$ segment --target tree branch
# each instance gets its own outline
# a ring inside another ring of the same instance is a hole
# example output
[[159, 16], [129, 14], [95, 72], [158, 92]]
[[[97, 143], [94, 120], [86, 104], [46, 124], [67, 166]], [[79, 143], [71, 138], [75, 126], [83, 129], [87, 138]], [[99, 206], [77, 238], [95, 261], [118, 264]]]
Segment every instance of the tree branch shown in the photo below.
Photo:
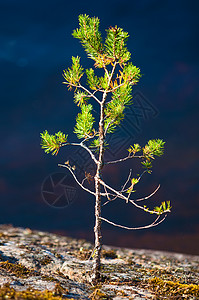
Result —
[[90, 92], [90, 91], [80, 84], [79, 85], [78, 87], [83, 89], [85, 91], [93, 98], [100, 104], [102, 102], [94, 95], [95, 94]]
[[[104, 186], [112, 191], [117, 195], [118, 195], [118, 197], [126, 201], [126, 203], [130, 202], [135, 206], [138, 208], [139, 208], [145, 211], [146, 212], [153, 214], [155, 214], [159, 215], [159, 213], [155, 211], [153, 211], [141, 206], [134, 202], [137, 200], [131, 200], [127, 197], [122, 194], [122, 193], [115, 190], [111, 187], [104, 183], [104, 181], [100, 179], [100, 183]], [[166, 212], [170, 212], [168, 211], [163, 211]]]
[[135, 202], [136, 200], [136, 202], [145, 200], [151, 197], [159, 190], [160, 186], [160, 183], [157, 188], [149, 195], [145, 197], [134, 200]]
[[101, 104], [104, 104], [107, 96], [108, 91], [112, 78], [114, 74], [115, 69], [117, 64], [117, 62], [115, 62], [112, 69], [111, 73], [108, 79], [108, 81], [107, 90], [104, 91]]
[[95, 195], [95, 192], [93, 192], [90, 190], [84, 187], [78, 180], [71, 168], [72, 167], [70, 167], [66, 165], [58, 164], [58, 166], [67, 168], [71, 173], [75, 180], [81, 188], [93, 195]]
[[[148, 171], [146, 170], [145, 169], [137, 179], [138, 181], [136, 184], [140, 181], [141, 177]], [[123, 192], [125, 192], [130, 188], [126, 188], [128, 189], [123, 190]], [[130, 179], [130, 178], [129, 177], [129, 179]], [[130, 193], [129, 192], [129, 194], [130, 194]]]
[[[113, 198], [108, 201], [106, 201], [103, 205], [103, 206], [117, 199], [118, 197], [118, 195], [114, 196], [116, 195], [110, 194], [108, 193], [107, 190], [105, 187], [103, 188], [106, 189], [105, 191], [106, 191], [106, 195], [109, 200], [109, 197], [107, 196], [111, 195], [115, 197]], [[122, 188], [123, 189], [119, 192], [121, 193], [125, 191], [124, 189], [126, 185], [130, 179], [132, 173], [132, 169], [130, 169], [128, 177]]]
[[66, 85], [72, 86], [76, 88], [80, 88], [87, 92], [91, 98], [92, 97], [94, 99], [100, 104], [102, 102], [93, 94], [95, 93], [92, 93], [87, 89], [79, 83], [79, 85], [77, 85], [67, 82], [63, 82], [63, 84], [68, 84]]
[[[108, 91], [106, 92], [110, 93], [114, 92], [114, 91], [125, 84], [127, 83], [125, 82], [122, 83]], [[127, 82], [131, 85], [132, 85], [135, 83], [132, 81]]]
[[104, 136], [106, 136], [109, 126], [113, 123], [115, 123], [113, 122], [117, 119], [115, 118], [108, 123], [104, 133]]
[[[70, 143], [62, 144], [62, 146], [69, 145], [76, 146], [80, 146], [86, 150], [90, 155], [92, 159], [93, 159], [96, 164], [100, 163], [98, 161], [90, 149], [84, 144], [83, 143], [84, 141], [90, 139], [88, 138], [89, 139], [85, 139], [80, 143]], [[94, 136], [90, 137], [90, 138], [94, 138], [92, 137]]]
[[129, 155], [127, 157], [123, 158], [113, 161], [110, 161], [103, 163], [107, 165], [108, 164], [112, 164], [125, 161], [132, 158], [144, 158], [144, 156], [143, 155], [139, 156], [134, 155], [130, 155], [130, 152]]
[[[109, 198], [109, 192], [108, 194], [107, 190], [105, 186], [103, 186], [105, 191], [105, 195], [108, 199], [108, 201], [106, 202], [109, 202], [113, 200]], [[104, 203], [103, 206], [105, 205]], [[101, 194], [102, 196], [102, 193]]]
[[103, 63], [103, 66], [104, 70], [107, 75], [108, 77], [109, 75], [109, 74], [105, 64], [103, 60], [102, 59]]
[[153, 227], [158, 225], [164, 221], [166, 219], [167, 215], [165, 215], [158, 223], [157, 221], [159, 220], [160, 216], [159, 214], [158, 216], [153, 223], [150, 224], [145, 226], [139, 227], [128, 227], [121, 225], [117, 224], [106, 219], [102, 217], [100, 217], [100, 219], [114, 226], [129, 230], [134, 230], [145, 229]]

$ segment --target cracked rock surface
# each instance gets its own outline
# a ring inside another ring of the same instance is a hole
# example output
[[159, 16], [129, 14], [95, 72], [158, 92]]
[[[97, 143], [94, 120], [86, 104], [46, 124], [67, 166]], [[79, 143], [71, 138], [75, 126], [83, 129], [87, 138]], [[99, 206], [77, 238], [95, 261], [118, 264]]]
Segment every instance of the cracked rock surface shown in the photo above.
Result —
[[[8, 288], [21, 293], [27, 291], [31, 292], [38, 291], [43, 292], [47, 290], [51, 292], [50, 297], [44, 298], [43, 293], [40, 298], [31, 298], [33, 299], [112, 299], [116, 300], [131, 299], [139, 300], [144, 299], [199, 299], [197, 292], [197, 286], [199, 291], [199, 256], [195, 256], [148, 250], [137, 250], [116, 248], [104, 246], [102, 252], [102, 269], [103, 281], [98, 287], [91, 286], [90, 279], [92, 264], [92, 253], [93, 245], [85, 240], [78, 240], [50, 233], [37, 231], [33, 231], [27, 228], [15, 228], [9, 225], [0, 225], [0, 283], [1, 289]], [[168, 282], [180, 283], [179, 287], [187, 289], [182, 293], [178, 291], [179, 297], [172, 298], [172, 297], [165, 298], [164, 294], [160, 288], [159, 278], [165, 285], [165, 289]], [[9, 299], [9, 296], [4, 298], [4, 294], [0, 292], [0, 299]], [[23, 297], [20, 293], [20, 297], [11, 299], [32, 299]], [[154, 278], [157, 278], [158, 288], [154, 284]], [[186, 294], [191, 286], [192, 288], [192, 294]]]

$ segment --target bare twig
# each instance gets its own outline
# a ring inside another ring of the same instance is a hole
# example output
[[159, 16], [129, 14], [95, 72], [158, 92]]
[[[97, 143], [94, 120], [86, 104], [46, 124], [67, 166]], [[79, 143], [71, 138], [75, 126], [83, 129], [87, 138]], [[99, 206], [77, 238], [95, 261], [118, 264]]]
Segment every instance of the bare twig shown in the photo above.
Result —
[[96, 164], [100, 163], [99, 162], [95, 157], [91, 150], [84, 144], [82, 143], [80, 143], [80, 146], [84, 148], [90, 155], [92, 159], [93, 159]]
[[86, 177], [84, 178], [83, 179], [81, 183], [83, 185], [85, 180], [88, 179]]
[[83, 139], [81, 143], [82, 143], [82, 144], [90, 139], [94, 138], [98, 133], [99, 132], [94, 132], [93, 135], [87, 135], [85, 139], [84, 137], [84, 141]]
[[159, 214], [158, 216], [153, 223], [150, 224], [145, 226], [137, 227], [128, 227], [121, 225], [117, 224], [106, 219], [102, 217], [100, 217], [101, 219], [102, 220], [114, 226], [129, 230], [134, 230], [145, 229], [153, 227], [158, 225], [164, 221], [167, 216], [166, 214], [158, 223], [157, 221], [159, 220], [160, 216]]
[[101, 102], [96, 96], [83, 86], [82, 86], [80, 83], [78, 87], [84, 90], [85, 91], [94, 99], [100, 104]]
[[[109, 193], [107, 191], [106, 187], [104, 185], [105, 194], [109, 201], [107, 202], [112, 201], [109, 197]], [[105, 205], [104, 203], [103, 206]]]
[[95, 192], [92, 191], [86, 188], [80, 183], [72, 170], [70, 166], [59, 164], [58, 165], [58, 166], [67, 168], [71, 173], [75, 180], [81, 188], [93, 195], [96, 195]]
[[[80, 146], [86, 150], [90, 155], [92, 159], [93, 159], [96, 164], [100, 163], [98, 161], [90, 149], [84, 144], [83, 145], [83, 141], [80, 143], [68, 143], [68, 142], [62, 145], [62, 146], [69, 145], [76, 146]], [[84, 142], [86, 140], [85, 138]], [[91, 136], [90, 138], [92, 138]]]
[[[101, 105], [101, 110], [103, 111], [103, 115], [104, 113], [104, 103], [105, 103], [108, 91], [113, 75], [117, 64], [117, 62], [114, 62], [114, 63], [110, 76], [108, 77], [108, 81], [107, 88], [108, 89], [104, 90], [102, 100], [100, 103]], [[103, 118], [103, 122], [104, 120], [104, 114], [102, 120]]]
[[103, 66], [104, 70], [107, 75], [108, 77], [109, 75], [109, 74], [105, 64], [103, 60]]
[[91, 98], [92, 97], [94, 99], [100, 104], [102, 102], [93, 94], [95, 93], [92, 93], [87, 89], [79, 83], [79, 85], [77, 85], [67, 82], [63, 82], [63, 84], [68, 84], [66, 85], [72, 86], [76, 88], [80, 88], [87, 92]]
[[[115, 196], [113, 194], [109, 194], [106, 189], [107, 198], [110, 200], [108, 201], [106, 201], [103, 205], [103, 206], [117, 199], [118, 197], [118, 195]], [[130, 169], [128, 177], [122, 188], [123, 189], [119, 192], [121, 193], [125, 191], [124, 189], [126, 185], [130, 179], [132, 171], [132, 169]], [[114, 197], [115, 198], [109, 199], [108, 197], [109, 195], [113, 195]]]
[[[141, 175], [137, 178], [138, 182], [137, 183], [139, 182], [141, 178], [147, 171], [148, 170], [144, 170]], [[123, 190], [123, 192], [125, 192], [130, 188], [126, 188], [128, 189]]]
[[126, 157], [113, 161], [111, 161], [105, 162], [105, 165], [110, 164], [112, 164], [125, 161], [132, 158], [144, 158], [144, 156], [142, 155], [138, 156], [134, 155], [130, 155], [130, 152], [129, 155]]
[[145, 197], [134, 200], [135, 201], [137, 202], [140, 201], [146, 200], [153, 196], [159, 189], [160, 187], [160, 183], [157, 188], [149, 195]]
[[112, 120], [108, 123], [104, 133], [104, 136], [106, 136], [108, 129], [111, 124], [113, 124], [116, 119], [115, 117], [113, 120]]
[[[113, 66], [111, 74], [109, 78], [108, 85], [108, 89], [109, 87], [113, 76], [116, 66], [118, 63], [115, 61]], [[107, 92], [108, 92], [108, 91], [107, 90]]]
[[123, 192], [126, 185], [130, 179], [132, 173], [132, 169], [130, 169], [128, 177], [126, 181], [123, 186], [121, 191]]
[[[114, 91], [124, 85], [126, 82], [124, 82], [122, 83], [108, 91], [106, 92], [110, 93], [114, 92]], [[135, 83], [132, 81], [128, 83], [131, 85], [132, 85]], [[108, 103], [108, 102], [107, 101], [107, 103]]]
[[[118, 197], [126, 201], [127, 203], [130, 202], [135, 206], [138, 208], [139, 208], [147, 212], [153, 214], [158, 214], [156, 215], [160, 214], [156, 211], [150, 210], [144, 207], [139, 205], [136, 202], [135, 204], [135, 200], [131, 200], [127, 197], [122, 194], [122, 193], [117, 191], [111, 187], [107, 185], [104, 181], [100, 179], [100, 183], [104, 186], [112, 191], [117, 195], [118, 195]], [[167, 212], [166, 210], [165, 212]]]

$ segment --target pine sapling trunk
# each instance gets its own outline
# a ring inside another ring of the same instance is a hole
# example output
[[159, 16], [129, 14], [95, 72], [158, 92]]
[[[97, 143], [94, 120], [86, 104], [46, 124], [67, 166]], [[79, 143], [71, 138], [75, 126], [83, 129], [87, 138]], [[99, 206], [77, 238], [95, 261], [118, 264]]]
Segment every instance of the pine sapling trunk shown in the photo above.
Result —
[[93, 283], [97, 283], [100, 279], [101, 257], [102, 242], [101, 227], [101, 186], [100, 182], [101, 176], [101, 171], [103, 167], [104, 145], [104, 104], [106, 96], [106, 93], [104, 93], [103, 102], [102, 100], [101, 107], [101, 111], [99, 125], [99, 143], [100, 141], [99, 156], [98, 163], [95, 178], [95, 191], [96, 195], [95, 210], [95, 225], [94, 229], [95, 239], [94, 257], [93, 272]]
[[93, 282], [96, 283], [100, 278], [100, 267], [101, 249], [102, 245], [101, 226], [101, 218], [100, 220], [101, 214], [101, 200], [100, 189], [101, 189], [99, 180], [100, 176], [100, 174], [99, 170], [97, 170], [95, 178], [95, 187], [96, 193], [95, 212], [95, 225], [94, 229], [95, 239], [94, 257], [93, 272]]

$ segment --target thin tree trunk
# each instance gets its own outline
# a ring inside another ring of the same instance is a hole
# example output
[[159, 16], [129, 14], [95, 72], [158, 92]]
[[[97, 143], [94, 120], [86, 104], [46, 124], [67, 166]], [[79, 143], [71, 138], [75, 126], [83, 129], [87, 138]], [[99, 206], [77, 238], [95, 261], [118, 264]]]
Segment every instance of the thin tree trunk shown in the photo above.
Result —
[[117, 63], [115, 62], [110, 76], [109, 77], [107, 90], [104, 92], [102, 100], [100, 104], [101, 108], [100, 114], [99, 129], [99, 145], [100, 143], [99, 151], [99, 155], [97, 168], [95, 178], [95, 191], [96, 195], [95, 212], [95, 228], [94, 226], [95, 239], [94, 258], [92, 282], [96, 284], [100, 281], [101, 255], [102, 244], [101, 225], [101, 186], [100, 181], [101, 173], [104, 163], [103, 158], [104, 160], [104, 141], [105, 137], [104, 126], [104, 108], [107, 95], [107, 91], [110, 85], [114, 72]]
[[94, 229], [95, 239], [95, 246], [93, 270], [93, 282], [96, 284], [100, 279], [100, 272], [101, 262], [100, 264], [101, 256], [102, 241], [101, 228], [101, 218], [100, 220], [101, 212], [101, 200], [100, 189], [101, 189], [99, 181], [99, 172], [96, 173], [95, 182], [96, 197], [95, 208], [95, 225]]
[[94, 229], [95, 237], [95, 246], [94, 251], [95, 249], [94, 256], [93, 273], [92, 280], [95, 284], [100, 281], [101, 256], [102, 243], [101, 226], [101, 218], [100, 220], [101, 214], [101, 185], [100, 183], [101, 171], [103, 167], [104, 144], [104, 101], [101, 105], [101, 112], [99, 124], [99, 142], [100, 140], [99, 156], [97, 168], [95, 178], [95, 191], [96, 195], [95, 210], [95, 225]]

